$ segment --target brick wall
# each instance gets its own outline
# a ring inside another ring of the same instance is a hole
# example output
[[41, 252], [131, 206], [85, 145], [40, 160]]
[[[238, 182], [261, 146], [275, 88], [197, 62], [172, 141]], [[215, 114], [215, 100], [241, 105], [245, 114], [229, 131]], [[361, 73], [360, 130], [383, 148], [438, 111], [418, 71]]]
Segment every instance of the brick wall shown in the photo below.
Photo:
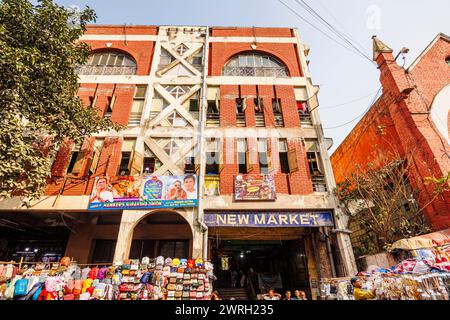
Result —
[[255, 37], [253, 36], [260, 37], [293, 37], [293, 30], [288, 28], [250, 28], [228, 27], [214, 27], [210, 29], [211, 31], [211, 35], [215, 37]]
[[[228, 60], [235, 55], [241, 52], [252, 51], [251, 44], [253, 43], [220, 43], [212, 43], [210, 47], [210, 54], [209, 58], [211, 62], [209, 72], [209, 76], [219, 76], [222, 74], [222, 70]], [[266, 53], [273, 56], [285, 64], [291, 77], [298, 77], [302, 75], [297, 56], [295, 44], [277, 43], [258, 43], [256, 52]]]
[[[391, 158], [397, 154], [404, 157], [413, 152], [414, 162], [409, 175], [412, 186], [419, 191], [419, 203], [422, 207], [431, 202], [424, 211], [425, 216], [432, 227], [439, 230], [450, 226], [450, 193], [446, 193], [434, 200], [433, 185], [423, 183], [426, 177], [442, 177], [450, 171], [450, 158], [444, 153], [450, 154], [450, 146], [444, 142], [436, 131], [432, 122], [427, 119], [426, 113], [429, 109], [436, 94], [450, 83], [450, 76], [449, 67], [444, 60], [450, 55], [450, 41], [440, 37], [425, 53], [411, 71], [407, 73], [395, 62], [392, 54], [384, 53], [379, 56], [377, 62], [381, 70], [380, 81], [383, 87], [383, 96], [370, 110], [331, 157], [332, 164], [337, 182], [342, 181], [345, 177], [349, 177], [356, 164], [364, 166], [371, 162], [377, 165]], [[409, 96], [404, 99], [397, 99], [403, 90], [410, 87], [414, 89]], [[385, 134], [380, 134], [379, 126], [385, 127]]]

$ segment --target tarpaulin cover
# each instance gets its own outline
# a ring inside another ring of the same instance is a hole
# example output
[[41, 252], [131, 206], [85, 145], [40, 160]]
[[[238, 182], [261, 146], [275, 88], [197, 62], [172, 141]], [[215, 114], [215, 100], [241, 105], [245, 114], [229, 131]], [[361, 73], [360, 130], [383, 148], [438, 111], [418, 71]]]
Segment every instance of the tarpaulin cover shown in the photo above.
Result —
[[396, 249], [407, 250], [412, 250], [426, 248], [431, 248], [434, 246], [441, 246], [450, 243], [450, 229], [449, 229], [429, 234], [411, 238], [409, 239], [403, 239], [396, 242], [391, 246], [391, 251]]
[[419, 238], [430, 239], [433, 241], [434, 245], [438, 246], [442, 246], [446, 244], [450, 244], [450, 229], [446, 229], [441, 231], [419, 236]]

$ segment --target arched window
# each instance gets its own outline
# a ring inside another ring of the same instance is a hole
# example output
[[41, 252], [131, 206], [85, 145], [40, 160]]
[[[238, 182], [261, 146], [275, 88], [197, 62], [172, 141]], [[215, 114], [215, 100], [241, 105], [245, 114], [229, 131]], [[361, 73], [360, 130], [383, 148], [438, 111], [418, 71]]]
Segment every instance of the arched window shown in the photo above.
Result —
[[235, 56], [227, 63], [223, 69], [222, 75], [227, 76], [261, 77], [288, 77], [287, 69], [284, 64], [275, 58], [261, 53], [255, 53], [250, 52], [246, 53], [242, 53]]
[[115, 51], [104, 51], [95, 53], [90, 56], [86, 64], [78, 68], [78, 74], [83, 75], [132, 75], [136, 74], [137, 67], [136, 63], [132, 57], [124, 53]]

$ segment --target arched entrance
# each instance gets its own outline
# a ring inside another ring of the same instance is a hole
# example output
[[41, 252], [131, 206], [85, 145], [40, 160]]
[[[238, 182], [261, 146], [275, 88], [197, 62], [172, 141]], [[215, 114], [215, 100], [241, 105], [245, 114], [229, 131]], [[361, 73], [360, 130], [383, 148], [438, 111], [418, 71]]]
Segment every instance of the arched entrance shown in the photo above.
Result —
[[155, 212], [140, 220], [134, 229], [132, 242], [129, 255], [129, 259], [142, 259], [142, 257], [155, 257], [161, 255], [165, 257], [190, 257], [192, 254], [192, 231], [187, 221], [180, 215], [174, 212]]
[[193, 224], [194, 211], [180, 210], [159, 210], [150, 211], [128, 210], [123, 211], [114, 257], [114, 261], [122, 261], [126, 259], [139, 259], [145, 256], [154, 257], [158, 255], [162, 255], [167, 257], [176, 255], [180, 258], [185, 258], [197, 256], [201, 250], [201, 235], [194, 229]]

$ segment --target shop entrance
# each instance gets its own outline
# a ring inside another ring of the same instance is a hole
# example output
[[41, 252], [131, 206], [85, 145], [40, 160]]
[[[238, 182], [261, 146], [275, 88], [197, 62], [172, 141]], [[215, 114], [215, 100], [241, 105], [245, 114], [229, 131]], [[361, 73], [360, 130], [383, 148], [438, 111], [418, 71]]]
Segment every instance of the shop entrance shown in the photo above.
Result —
[[248, 298], [256, 298], [258, 294], [266, 293], [269, 288], [273, 288], [279, 293], [283, 294], [287, 290], [300, 290], [304, 291], [309, 295], [310, 288], [308, 271], [303, 239], [298, 240], [284, 241], [268, 241], [254, 240], [250, 241], [234, 240], [225, 240], [218, 242], [212, 243], [212, 257], [217, 268], [216, 269], [217, 280], [214, 286], [218, 288], [228, 289], [233, 288], [245, 288], [248, 293]]
[[12, 213], [3, 211], [0, 215], [0, 261], [14, 261], [18, 262], [22, 259], [23, 262], [35, 262], [39, 261], [46, 262], [55, 262], [60, 260], [64, 255], [72, 227], [77, 216], [76, 213], [36, 212], [18, 212]]

